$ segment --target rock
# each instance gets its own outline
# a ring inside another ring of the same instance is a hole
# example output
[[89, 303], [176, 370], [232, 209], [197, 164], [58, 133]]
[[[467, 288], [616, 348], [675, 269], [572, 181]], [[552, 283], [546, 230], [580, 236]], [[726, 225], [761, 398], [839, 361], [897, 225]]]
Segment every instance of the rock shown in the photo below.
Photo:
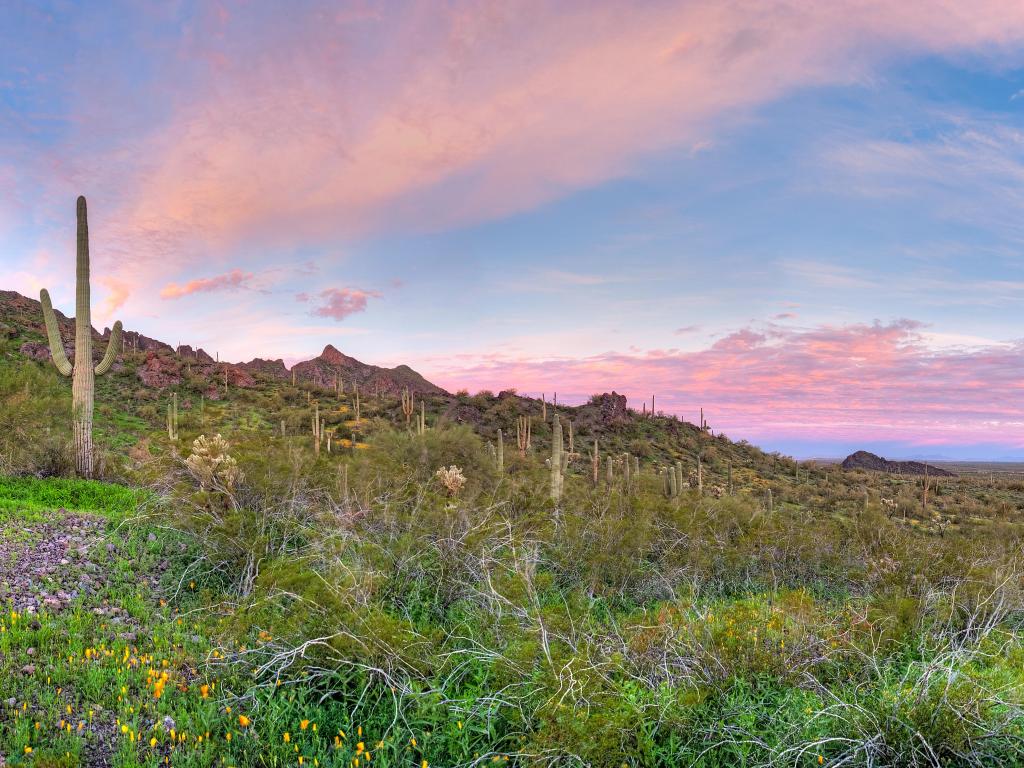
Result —
[[[22, 354], [31, 359], [40, 362], [46, 362], [50, 360], [50, 351], [48, 345], [44, 343], [30, 342], [26, 342], [18, 349]], [[64, 345], [70, 360], [73, 354], [73, 350]]]

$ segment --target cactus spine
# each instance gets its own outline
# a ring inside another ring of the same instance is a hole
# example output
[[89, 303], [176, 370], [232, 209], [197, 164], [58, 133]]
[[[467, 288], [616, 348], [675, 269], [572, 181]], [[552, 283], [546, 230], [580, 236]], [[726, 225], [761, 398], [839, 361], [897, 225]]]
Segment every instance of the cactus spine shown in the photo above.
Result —
[[554, 413], [552, 424], [552, 450], [550, 462], [551, 476], [551, 496], [557, 502], [561, 498], [563, 479], [562, 473], [563, 469], [563, 460], [562, 456], [563, 452], [563, 440], [562, 429], [558, 415]]
[[76, 205], [77, 225], [75, 343], [75, 366], [68, 361], [48, 291], [43, 289], [40, 296], [52, 360], [62, 376], [72, 376], [73, 428], [76, 453], [76, 469], [81, 476], [88, 478], [92, 476], [94, 463], [92, 425], [94, 408], [95, 376], [107, 374], [116, 358], [121, 344], [122, 326], [120, 321], [115, 321], [106, 351], [100, 363], [94, 367], [92, 359], [92, 342], [89, 247], [86, 199], [80, 196]]
[[172, 393], [172, 398], [167, 407], [167, 427], [169, 439], [175, 442], [178, 438], [178, 400], [177, 393]]
[[497, 470], [499, 473], [503, 473], [504, 463], [503, 438], [503, 431], [499, 428], [497, 432], [497, 437], [496, 460]]

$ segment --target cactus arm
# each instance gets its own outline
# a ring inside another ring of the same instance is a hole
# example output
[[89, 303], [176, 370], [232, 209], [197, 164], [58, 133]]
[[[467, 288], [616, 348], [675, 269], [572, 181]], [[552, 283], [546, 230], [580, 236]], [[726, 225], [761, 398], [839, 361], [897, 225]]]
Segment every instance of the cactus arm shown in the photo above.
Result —
[[55, 366], [63, 376], [71, 376], [73, 369], [66, 355], [61, 337], [59, 328], [48, 291], [43, 288], [40, 293], [40, 297], [52, 360]]
[[101, 376], [108, 372], [121, 350], [122, 332], [122, 325], [121, 321], [116, 321], [113, 327], [106, 351], [103, 358], [95, 368], [95, 374]]

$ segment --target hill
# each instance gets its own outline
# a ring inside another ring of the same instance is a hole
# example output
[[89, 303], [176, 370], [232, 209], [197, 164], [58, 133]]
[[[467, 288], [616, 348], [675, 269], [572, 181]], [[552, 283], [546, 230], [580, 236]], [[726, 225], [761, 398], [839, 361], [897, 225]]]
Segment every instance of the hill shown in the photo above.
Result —
[[927, 475], [937, 477], [954, 477], [955, 473], [918, 461], [891, 461], [869, 452], [861, 450], [846, 457], [841, 464], [842, 468], [850, 470], [856, 469], [904, 475]]
[[[358, 440], [350, 422], [355, 410], [354, 393], [358, 389], [362, 436], [372, 433], [377, 424], [399, 425], [406, 422], [398, 398], [406, 389], [421, 403], [430, 423], [465, 424], [493, 444], [500, 432], [513, 449], [518, 417], [530, 418], [530, 449], [544, 451], [550, 444], [550, 416], [555, 406], [511, 391], [450, 394], [404, 364], [391, 369], [364, 363], [328, 344], [319, 356], [288, 368], [283, 361], [258, 358], [240, 364], [217, 360], [204, 350], [154, 339], [136, 331], [124, 331], [125, 347], [111, 373], [96, 385], [111, 392], [121, 411], [105, 431], [117, 446], [132, 445], [165, 425], [161, 405], [177, 392], [186, 414], [206, 403], [223, 403], [228, 420], [246, 419], [269, 431], [283, 428], [290, 433], [308, 428], [310, 405], [335, 403], [323, 413], [326, 427], [337, 440]], [[730, 470], [794, 472], [797, 463], [742, 442], [738, 443], [670, 415], [656, 415], [630, 408], [624, 395], [612, 392], [598, 394], [580, 406], [557, 405], [557, 410], [571, 425], [571, 459], [581, 466], [597, 439], [600, 458], [628, 453], [647, 466], [659, 467], [682, 460], [690, 472], [700, 453], [709, 484], [727, 485]], [[12, 359], [37, 361], [49, 375], [49, 355], [39, 302], [11, 291], [0, 291], [0, 334], [9, 340]], [[69, 357], [73, 357], [73, 319], [56, 312]], [[93, 329], [97, 350], [103, 349], [110, 332]]]

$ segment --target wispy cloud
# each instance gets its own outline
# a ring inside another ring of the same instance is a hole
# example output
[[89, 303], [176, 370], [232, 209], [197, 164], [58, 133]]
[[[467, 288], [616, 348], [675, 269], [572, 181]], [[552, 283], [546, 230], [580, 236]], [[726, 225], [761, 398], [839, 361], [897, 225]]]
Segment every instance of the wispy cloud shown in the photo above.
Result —
[[1024, 132], [1011, 125], [960, 115], [937, 116], [941, 126], [931, 138], [909, 137], [904, 140], [865, 139], [832, 146], [825, 152], [824, 163], [829, 170], [835, 190], [848, 194], [924, 202], [943, 218], [995, 229], [1016, 241], [1024, 240]]
[[196, 293], [206, 293], [230, 290], [236, 290], [247, 287], [253, 278], [254, 274], [235, 269], [230, 272], [212, 277], [195, 279], [181, 285], [174, 283], [167, 284], [159, 291], [162, 299], [178, 299]]

